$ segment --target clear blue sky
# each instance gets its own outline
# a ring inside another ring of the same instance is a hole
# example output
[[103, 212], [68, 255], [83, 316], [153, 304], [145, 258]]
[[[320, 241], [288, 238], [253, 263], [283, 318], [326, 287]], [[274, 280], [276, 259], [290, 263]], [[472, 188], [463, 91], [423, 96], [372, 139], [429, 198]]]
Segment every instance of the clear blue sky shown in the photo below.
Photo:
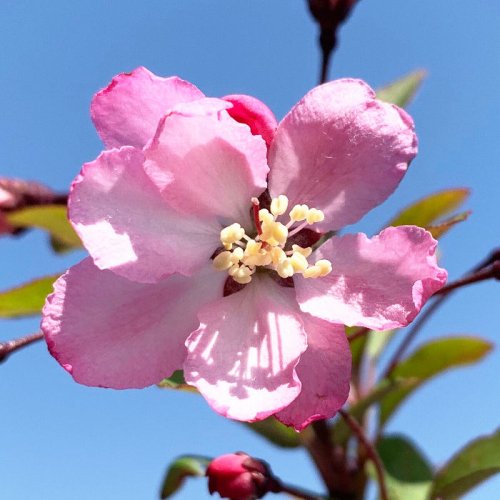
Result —
[[[188, 0], [29, 1], [3, 0], [0, 6], [0, 175], [34, 179], [65, 191], [83, 162], [94, 159], [102, 148], [89, 118], [89, 98], [116, 74], [143, 65], [160, 75], [179, 75], [193, 82], [208, 95], [247, 93], [262, 98], [280, 118], [316, 82], [318, 69], [315, 28], [302, 0], [221, 0], [214, 2]], [[10, 500], [77, 500], [118, 498], [128, 500], [155, 498], [165, 466], [174, 457], [185, 452], [214, 455], [241, 449], [270, 461], [277, 474], [315, 489], [320, 484], [304, 453], [276, 450], [240, 425], [215, 415], [199, 396], [150, 389], [119, 392], [78, 386], [51, 358], [41, 343], [15, 355], [0, 367], [1, 418], [0, 475], [1, 497]], [[468, 206], [474, 213], [470, 219], [442, 240], [442, 261], [453, 279], [482, 259], [498, 242], [498, 212], [499, 160], [500, 4], [494, 0], [475, 2], [437, 2], [433, 0], [361, 1], [349, 23], [341, 31], [341, 44], [333, 62], [333, 77], [360, 76], [376, 88], [419, 66], [429, 70], [429, 78], [410, 110], [415, 119], [420, 139], [420, 154], [397, 192], [356, 227], [372, 233], [400, 207], [430, 192], [451, 186], [470, 186], [473, 191]], [[437, 465], [472, 437], [495, 430], [500, 413], [499, 376], [500, 356], [497, 350], [481, 364], [449, 373], [417, 393], [392, 422], [389, 430], [408, 432]], [[435, 317], [422, 334], [420, 341], [442, 334], [471, 333], [498, 340], [498, 284], [488, 283], [462, 290]], [[4, 288], [50, 272], [62, 271], [84, 255], [53, 256], [45, 242], [45, 235], [33, 232], [17, 240], [0, 240], [0, 288]], [[38, 329], [37, 319], [0, 322], [0, 339], [6, 340]], [[499, 499], [500, 483], [498, 477], [466, 498], [473, 500]], [[205, 481], [192, 481], [178, 499], [206, 498]]]

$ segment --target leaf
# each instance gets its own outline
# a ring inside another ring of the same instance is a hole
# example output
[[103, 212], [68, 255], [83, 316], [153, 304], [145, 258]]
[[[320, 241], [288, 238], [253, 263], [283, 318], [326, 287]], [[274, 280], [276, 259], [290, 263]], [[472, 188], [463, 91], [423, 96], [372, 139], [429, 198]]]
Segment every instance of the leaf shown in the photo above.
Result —
[[439, 239], [443, 235], [457, 223], [465, 221], [469, 216], [473, 212], [469, 211], [466, 211], [455, 215], [435, 225], [431, 225], [426, 227], [426, 228], [432, 235], [435, 239]]
[[406, 107], [414, 97], [417, 91], [428, 73], [424, 70], [420, 69], [414, 71], [390, 84], [377, 90], [377, 98], [383, 101], [395, 104], [401, 107]]
[[299, 434], [291, 428], [286, 426], [273, 417], [270, 417], [266, 419], [258, 422], [249, 423], [245, 423], [249, 428], [277, 446], [285, 448], [294, 448], [300, 446], [301, 442], [300, 441]]
[[76, 233], [68, 221], [66, 211], [66, 207], [62, 205], [41, 205], [28, 207], [18, 210], [6, 214], [7, 221], [12, 225], [16, 227], [31, 228], [35, 227], [47, 231], [52, 238], [56, 240], [58, 245], [57, 249], [62, 248], [66, 250], [76, 248], [81, 248], [82, 244]]
[[162, 499], [168, 498], [182, 486], [187, 477], [197, 477], [204, 476], [208, 465], [211, 461], [211, 459], [207, 457], [189, 455], [185, 455], [177, 458], [175, 461], [171, 463], [166, 473], [161, 489], [160, 495]]
[[196, 388], [186, 383], [183, 374], [183, 370], [177, 370], [169, 377], [164, 379], [158, 383], [158, 387], [163, 388], [181, 390], [189, 392], [198, 392]]
[[480, 360], [491, 350], [492, 344], [482, 339], [474, 337], [457, 336], [433, 340], [423, 345], [406, 359], [399, 363], [391, 375], [398, 378], [415, 380], [411, 387], [406, 387], [390, 393], [381, 401], [380, 412], [380, 421], [383, 426], [401, 403], [405, 399], [419, 386], [434, 376], [451, 368], [470, 364]]
[[440, 191], [427, 196], [403, 209], [400, 213], [387, 224], [388, 226], [415, 225], [426, 228], [434, 223], [439, 219], [456, 209], [466, 200], [470, 193], [468, 189], [464, 188], [455, 188]]
[[368, 336], [366, 349], [367, 355], [375, 361], [379, 358], [385, 349], [389, 344], [398, 330], [394, 329], [392, 330], [388, 330], [376, 332], [377, 331], [371, 331]]
[[46, 296], [53, 291], [52, 284], [60, 275], [52, 275], [40, 278], [14, 288], [9, 289], [0, 293], [0, 317], [5, 318], [12, 318], [26, 316], [36, 315], [40, 313], [45, 302]]
[[431, 488], [433, 476], [432, 468], [426, 459], [410, 439], [402, 435], [386, 435], [381, 438], [377, 445], [377, 450], [384, 465], [386, 476], [386, 482], [389, 493], [390, 500], [427, 500]]
[[435, 478], [431, 497], [434, 499], [451, 500], [460, 498], [467, 492], [488, 478], [495, 474], [500, 473], [500, 430], [490, 435], [481, 437], [471, 442], [454, 455], [446, 465], [438, 471]]

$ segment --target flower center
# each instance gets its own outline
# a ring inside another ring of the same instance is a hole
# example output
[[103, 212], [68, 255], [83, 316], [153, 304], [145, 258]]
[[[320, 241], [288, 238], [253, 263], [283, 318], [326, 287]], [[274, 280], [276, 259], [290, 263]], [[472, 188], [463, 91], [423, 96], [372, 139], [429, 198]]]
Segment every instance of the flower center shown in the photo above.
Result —
[[314, 265], [310, 265], [306, 259], [312, 254], [312, 247], [303, 248], [298, 245], [293, 244], [290, 249], [286, 249], [288, 239], [307, 226], [324, 220], [324, 215], [322, 211], [305, 205], [295, 205], [289, 212], [289, 221], [285, 224], [277, 220], [286, 213], [288, 208], [288, 199], [285, 195], [281, 195], [271, 201], [270, 211], [266, 209], [260, 209], [259, 202], [256, 198], [252, 198], [255, 225], [257, 233], [254, 238], [249, 237], [237, 222], [222, 229], [220, 233], [220, 240], [225, 250], [219, 253], [213, 260], [213, 265], [217, 270], [226, 271], [237, 283], [246, 284], [252, 280], [252, 276], [259, 267], [275, 271], [282, 278], [288, 278], [297, 273], [301, 274], [306, 278], [316, 278], [325, 276], [331, 272], [332, 267], [329, 260], [318, 260]]

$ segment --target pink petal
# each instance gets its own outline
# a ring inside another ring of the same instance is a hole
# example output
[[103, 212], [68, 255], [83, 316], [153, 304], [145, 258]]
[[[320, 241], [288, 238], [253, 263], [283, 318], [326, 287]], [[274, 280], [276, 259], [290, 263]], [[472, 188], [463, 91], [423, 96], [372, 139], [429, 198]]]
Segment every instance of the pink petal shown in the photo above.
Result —
[[213, 219], [189, 217], [178, 213], [169, 206], [143, 170], [143, 152], [132, 147], [124, 147], [119, 150], [104, 151], [94, 162], [86, 164], [73, 184], [69, 201], [69, 216], [74, 227], [99, 268], [109, 269], [126, 278], [141, 282], [155, 282], [174, 272], [191, 274], [205, 264], [219, 244], [220, 224]]
[[325, 221], [314, 226], [320, 231], [335, 230], [358, 220], [367, 212], [385, 200], [396, 188], [417, 151], [417, 141], [412, 120], [403, 110], [375, 99], [375, 93], [361, 80], [342, 79], [319, 86], [310, 91], [288, 114], [279, 125], [276, 136], [269, 153], [269, 163], [271, 167], [269, 186], [271, 197], [286, 193], [291, 204], [302, 203], [323, 210], [326, 216]]
[[301, 354], [306, 348], [306, 339], [298, 309], [295, 302], [293, 289], [281, 287], [268, 277], [256, 275], [251, 283], [238, 292], [203, 307], [199, 312], [200, 326], [187, 340], [188, 355], [184, 365], [184, 375], [188, 383], [195, 385], [215, 411], [225, 416], [242, 421], [253, 421], [263, 419], [290, 404], [299, 394], [301, 385], [295, 372], [295, 367]]
[[[161, 121], [155, 138], [145, 150], [147, 160], [145, 169], [171, 205], [186, 213], [199, 216], [215, 215], [225, 223], [250, 224], [249, 212], [251, 205], [251, 198], [258, 195], [265, 189], [268, 170], [266, 157], [267, 151], [265, 143], [260, 136], [253, 136], [247, 126], [238, 123], [229, 117], [223, 108], [229, 104], [223, 100], [207, 99], [178, 107]], [[217, 111], [216, 104], [217, 100], [222, 108]]]
[[316, 420], [330, 418], [344, 405], [349, 394], [349, 385], [351, 373], [351, 353], [343, 325], [332, 324], [303, 313], [304, 326], [307, 336], [308, 348], [302, 355], [296, 369], [297, 374], [302, 384], [300, 395], [288, 406], [275, 415], [283, 423], [294, 427], [297, 431], [301, 431], [310, 423]]
[[186, 355], [185, 339], [199, 324], [196, 314], [200, 307], [222, 295], [224, 275], [208, 267], [190, 278], [177, 275], [155, 284], [140, 284], [120, 277], [109, 271], [101, 271], [88, 258], [72, 268], [56, 281], [53, 294], [48, 297], [43, 312], [42, 327], [51, 353], [64, 368], [69, 371], [76, 381], [85, 385], [117, 388], [140, 388], [154, 384], [181, 367]]
[[238, 122], [247, 124], [250, 128], [253, 135], [261, 135], [269, 147], [275, 135], [277, 125], [277, 121], [272, 111], [262, 102], [254, 97], [246, 95], [229, 95], [222, 98], [234, 105], [228, 111], [229, 115]]
[[320, 318], [336, 323], [341, 323], [351, 326], [362, 326], [377, 330], [382, 330], [405, 326], [413, 320], [428, 298], [445, 284], [448, 273], [437, 266], [436, 251], [437, 243], [427, 230], [414, 226], [398, 226], [385, 229], [378, 235], [370, 239], [362, 233], [331, 238], [310, 257], [311, 261], [324, 258], [330, 260], [333, 268], [331, 273], [324, 278], [306, 279], [299, 276], [295, 281], [297, 297], [302, 310]]
[[179, 103], [192, 101], [203, 97], [203, 93], [193, 85], [177, 77], [163, 78], [156, 76], [144, 67], [140, 67], [129, 73], [123, 73], [116, 76], [109, 85], [94, 96], [91, 106], [91, 115], [97, 130], [107, 148], [129, 145], [141, 148], [152, 138], [161, 117], [170, 109]]

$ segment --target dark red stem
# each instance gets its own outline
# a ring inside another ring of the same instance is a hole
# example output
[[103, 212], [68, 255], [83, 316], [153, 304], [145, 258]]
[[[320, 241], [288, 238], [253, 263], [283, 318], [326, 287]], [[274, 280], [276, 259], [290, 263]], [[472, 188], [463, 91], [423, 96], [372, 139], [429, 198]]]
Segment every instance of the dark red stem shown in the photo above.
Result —
[[30, 344], [43, 339], [43, 333], [38, 332], [33, 334], [29, 335], [16, 339], [1, 343], [0, 344], [0, 362], [5, 361], [9, 355], [15, 351], [25, 347]]

